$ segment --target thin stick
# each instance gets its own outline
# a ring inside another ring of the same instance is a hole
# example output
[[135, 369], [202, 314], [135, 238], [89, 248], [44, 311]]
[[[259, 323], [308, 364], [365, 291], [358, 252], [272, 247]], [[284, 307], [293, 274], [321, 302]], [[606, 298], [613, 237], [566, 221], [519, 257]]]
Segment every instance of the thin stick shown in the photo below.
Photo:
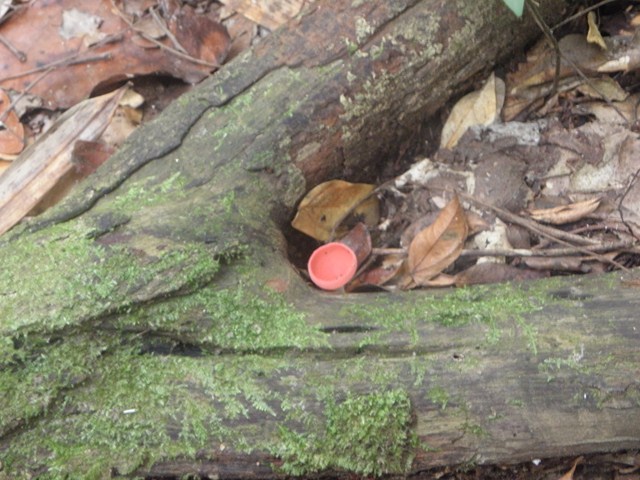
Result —
[[155, 7], [153, 7], [149, 10], [156, 24], [171, 41], [176, 49], [182, 53], [188, 56], [188, 53], [168, 28], [163, 20], [159, 15]]
[[518, 249], [505, 249], [463, 250], [460, 256], [465, 257], [500, 256], [509, 257], [556, 257], [584, 255], [584, 250], [591, 253], [606, 252], [618, 250], [623, 250], [634, 246], [634, 241], [619, 241], [617, 242], [611, 242], [600, 245], [578, 249], [574, 247], [559, 248], [542, 250]]
[[551, 31], [555, 30], [568, 23], [586, 14], [591, 11], [598, 9], [600, 7], [609, 3], [612, 3], [618, 0], [603, 0], [565, 19], [553, 27], [550, 28]]
[[28, 70], [4, 77], [0, 79], [0, 82], [2, 82], [26, 76], [46, 70], [83, 63], [111, 59], [111, 54], [107, 53], [103, 54], [78, 58], [78, 54], [75, 54], [39, 67]]
[[529, 0], [525, 4], [540, 29], [542, 30], [545, 37], [552, 46], [556, 55], [555, 74], [552, 88], [549, 95], [553, 95], [558, 91], [559, 79], [561, 71], [561, 60], [565, 61], [587, 85], [591, 87], [596, 93], [600, 95], [607, 105], [613, 109], [621, 118], [625, 122], [625, 126], [629, 126], [629, 122], [619, 109], [614, 105], [610, 98], [606, 95], [595, 85], [593, 81], [586, 76], [574, 62], [565, 55], [563, 53], [551, 30], [546, 24], [541, 16], [537, 6], [533, 2]]
[[566, 242], [573, 242], [584, 245], [599, 245], [596, 241], [558, 229], [541, 224], [532, 220], [527, 219], [500, 208], [484, 202], [470, 195], [458, 192], [459, 196], [476, 204], [494, 211], [499, 217], [506, 221], [519, 225], [535, 232], [541, 235], [559, 243], [563, 243], [562, 240]]
[[23, 52], [19, 50], [11, 43], [7, 40], [5, 36], [0, 34], [0, 43], [2, 43], [19, 61], [23, 63], [26, 62], [27, 58], [24, 52]]
[[525, 2], [525, 5], [532, 16], [535, 22], [542, 31], [545, 37], [554, 50], [556, 57], [554, 79], [552, 89], [550, 93], [551, 96], [555, 94], [558, 90], [560, 76], [561, 62], [561, 51], [558, 43], [551, 31], [542, 18], [535, 4], [530, 0]]
[[[630, 270], [618, 262], [609, 259], [592, 251], [590, 251], [588, 247], [572, 245], [569, 241], [576, 241], [578, 239], [577, 243], [587, 244], [593, 246], [596, 242], [556, 229], [542, 225], [530, 220], [525, 219], [512, 213], [481, 201], [467, 194], [461, 193], [457, 193], [460, 197], [486, 208], [493, 210], [499, 217], [506, 221], [517, 224], [533, 231], [556, 242], [575, 249], [600, 261], [606, 263], [613, 265], [630, 274]], [[566, 239], [574, 239], [568, 241]]]
[[[460, 255], [462, 257], [482, 257], [486, 256], [515, 257], [555, 257], [584, 255], [586, 251], [590, 253], [605, 252], [620, 250], [625, 250], [634, 247], [635, 241], [619, 241], [600, 244], [586, 247], [570, 247], [541, 250], [525, 249], [463, 249]], [[370, 254], [379, 256], [386, 255], [407, 255], [407, 249], [403, 248], [373, 248]]]

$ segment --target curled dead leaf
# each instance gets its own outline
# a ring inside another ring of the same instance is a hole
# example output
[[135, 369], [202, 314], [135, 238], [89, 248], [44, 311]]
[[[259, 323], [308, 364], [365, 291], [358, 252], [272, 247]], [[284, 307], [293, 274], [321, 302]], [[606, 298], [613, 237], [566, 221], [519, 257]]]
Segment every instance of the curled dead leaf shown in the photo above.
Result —
[[403, 288], [411, 288], [415, 286], [422, 286], [449, 266], [459, 257], [468, 233], [468, 225], [465, 213], [456, 195], [443, 209], [432, 224], [418, 233], [414, 238], [409, 246], [407, 262], [408, 272], [402, 283]]
[[594, 197], [592, 199], [552, 208], [531, 210], [529, 212], [532, 218], [540, 222], [559, 225], [575, 222], [594, 212], [598, 207], [600, 203], [600, 198]]
[[601, 34], [597, 25], [596, 19], [596, 15], [594, 11], [590, 11], [587, 16], [588, 24], [587, 42], [592, 43], [597, 45], [604, 50], [607, 50], [607, 46]]

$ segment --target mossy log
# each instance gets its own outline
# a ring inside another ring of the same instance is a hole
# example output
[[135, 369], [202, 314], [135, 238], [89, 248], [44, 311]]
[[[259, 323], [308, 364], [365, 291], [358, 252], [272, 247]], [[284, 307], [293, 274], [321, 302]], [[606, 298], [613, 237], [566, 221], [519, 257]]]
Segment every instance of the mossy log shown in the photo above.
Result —
[[[609, 277], [431, 293], [335, 295], [317, 292], [304, 281], [288, 261], [284, 231], [296, 203], [308, 188], [328, 178], [370, 180], [403, 149], [421, 142], [418, 130], [450, 96], [467, 89], [475, 74], [514, 52], [538, 33], [532, 22], [515, 19], [498, 0], [484, 2], [424, 0], [372, 1], [318, 0], [288, 25], [170, 106], [157, 120], [141, 128], [108, 163], [56, 209], [7, 233], [2, 242], [0, 374], [0, 478], [107, 478], [113, 475], [166, 477], [190, 474], [224, 478], [271, 477], [329, 471], [371, 474], [416, 472], [440, 465], [520, 461], [532, 458], [638, 447], [640, 439], [636, 295]], [[548, 0], [541, 3], [549, 23], [561, 17], [563, 2]]]

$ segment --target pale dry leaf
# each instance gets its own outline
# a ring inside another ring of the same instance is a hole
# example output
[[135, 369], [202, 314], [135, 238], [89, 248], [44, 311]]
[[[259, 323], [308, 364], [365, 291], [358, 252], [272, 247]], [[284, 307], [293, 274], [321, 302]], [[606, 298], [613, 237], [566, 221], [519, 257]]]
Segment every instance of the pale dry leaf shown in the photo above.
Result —
[[12, 9], [12, 0], [0, 0], [0, 20], [2, 20], [5, 15]]
[[490, 125], [499, 119], [505, 96], [505, 85], [503, 81], [492, 73], [482, 89], [464, 96], [453, 108], [443, 128], [441, 137], [440, 148], [452, 149], [467, 130], [474, 125]]
[[601, 124], [608, 124], [612, 125], [632, 123], [635, 121], [636, 110], [636, 106], [640, 100], [640, 96], [636, 94], [628, 96], [623, 102], [613, 102], [609, 104], [602, 102], [590, 102], [579, 106], [577, 110], [582, 114], [589, 115], [594, 115]]
[[601, 34], [597, 25], [596, 19], [596, 15], [594, 11], [590, 11], [587, 16], [588, 25], [587, 42], [592, 43], [597, 45], [604, 50], [607, 50], [607, 46]]
[[220, 2], [224, 4], [229, 8], [237, 12], [256, 23], [264, 26], [270, 30], [274, 30], [298, 14], [304, 4], [305, 0], [223, 0]]
[[356, 184], [340, 180], [332, 180], [318, 185], [308, 192], [299, 205], [297, 213], [292, 222], [292, 227], [320, 241], [326, 241], [330, 239], [332, 233], [336, 233], [339, 237], [344, 232], [338, 228], [344, 219], [351, 214], [368, 225], [375, 225], [379, 217], [379, 203], [377, 197], [372, 194], [376, 186], [369, 184]]
[[583, 83], [577, 87], [577, 90], [584, 95], [591, 98], [622, 102], [629, 96], [629, 93], [619, 85], [617, 81], [609, 76], [605, 76], [598, 78], [590, 79], [589, 83]]
[[125, 92], [122, 98], [119, 103], [120, 106], [134, 108], [138, 108], [142, 106], [145, 102], [145, 98], [140, 94], [133, 90], [134, 89], [129, 88]]
[[86, 45], [91, 45], [97, 43], [107, 35], [99, 30], [104, 20], [98, 16], [73, 8], [62, 12], [62, 23], [59, 29], [59, 34], [64, 40], [68, 40], [72, 38], [84, 38]]
[[403, 284], [404, 288], [423, 285], [437, 275], [441, 273], [459, 257], [468, 233], [468, 227], [466, 215], [456, 195], [440, 213], [434, 222], [416, 235], [409, 246], [407, 262], [407, 276]]
[[594, 212], [598, 208], [600, 201], [599, 196], [594, 198], [557, 207], [552, 208], [531, 210], [529, 212], [530, 216], [535, 220], [545, 223], [556, 225], [560, 225], [575, 222]]

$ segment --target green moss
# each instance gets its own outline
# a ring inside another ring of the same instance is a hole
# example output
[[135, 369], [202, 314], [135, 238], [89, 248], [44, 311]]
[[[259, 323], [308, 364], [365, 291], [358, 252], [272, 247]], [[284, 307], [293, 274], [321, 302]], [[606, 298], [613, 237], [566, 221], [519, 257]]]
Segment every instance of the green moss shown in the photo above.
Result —
[[320, 428], [318, 433], [298, 433], [284, 427], [280, 428], [280, 443], [275, 453], [283, 459], [282, 469], [286, 474], [302, 475], [329, 469], [340, 469], [367, 475], [379, 475], [389, 473], [405, 473], [411, 465], [410, 447], [415, 441], [411, 433], [411, 407], [409, 398], [404, 390], [394, 390], [389, 392], [360, 395], [349, 395], [342, 403], [329, 403], [326, 408], [324, 428]]
[[[44, 234], [26, 238], [3, 246], [3, 263], [6, 273], [0, 279], [0, 292], [11, 300], [0, 304], [0, 329], [4, 335], [10, 336], [33, 326], [42, 332], [77, 326], [88, 320], [109, 312], [129, 308], [131, 301], [141, 301], [154, 296], [210, 281], [219, 269], [219, 262], [203, 244], [178, 243], [166, 252], [154, 249], [154, 240], [149, 238], [150, 244], [144, 244], [143, 236], [137, 251], [129, 246], [118, 245], [102, 246], [89, 236], [93, 227], [77, 224], [65, 224], [48, 229]], [[21, 271], [31, 265], [37, 266], [38, 274], [20, 275]], [[32, 302], [34, 292], [39, 292], [38, 302]]]
[[[167, 196], [170, 192], [170, 198], [175, 201], [185, 196], [185, 188], [186, 178], [179, 172], [174, 172], [167, 178], [163, 179], [153, 176], [146, 177], [141, 180], [126, 183], [118, 193], [108, 204], [107, 208], [112, 211], [132, 213], [155, 204], [167, 202]], [[100, 211], [102, 207], [97, 207], [96, 211]]]
[[439, 406], [443, 410], [445, 409], [449, 401], [449, 394], [441, 387], [436, 386], [429, 389], [427, 393], [427, 398], [433, 403]]
[[565, 357], [549, 357], [543, 360], [538, 366], [538, 371], [546, 376], [547, 382], [550, 382], [561, 376], [572, 375], [596, 375], [600, 374], [608, 368], [613, 361], [612, 354], [602, 357], [587, 359], [584, 354], [584, 346], [579, 347]]
[[447, 327], [456, 328], [472, 324], [482, 324], [488, 327], [486, 339], [489, 344], [496, 344], [501, 337], [505, 323], [516, 324], [531, 350], [536, 352], [536, 329], [524, 320], [523, 315], [541, 308], [536, 294], [513, 285], [506, 284], [496, 287], [477, 287], [456, 289], [442, 296], [428, 296], [418, 293], [414, 301], [399, 300], [392, 296], [381, 298], [366, 305], [351, 305], [343, 310], [343, 316], [357, 318], [359, 322], [377, 326], [378, 330], [369, 335], [362, 343], [369, 344], [377, 342], [386, 335], [392, 333], [408, 334], [411, 339], [411, 345], [417, 345], [419, 341], [419, 327], [426, 323], [433, 323]]
[[241, 285], [234, 289], [218, 289], [212, 286], [205, 287], [190, 295], [165, 302], [147, 306], [123, 316], [117, 321], [116, 326], [123, 329], [138, 328], [143, 331], [150, 328], [158, 332], [173, 332], [182, 339], [192, 338], [193, 342], [205, 348], [241, 351], [262, 351], [274, 349], [328, 347], [327, 335], [315, 328], [310, 328], [306, 322], [304, 314], [286, 302], [280, 294], [268, 293], [261, 297], [247, 293]]
[[208, 358], [171, 357], [139, 355], [138, 348], [120, 348], [112, 354], [106, 356], [92, 366], [91, 381], [65, 393], [62, 399], [49, 407], [46, 417], [32, 419], [29, 429], [18, 433], [3, 447], [3, 468], [10, 478], [22, 478], [32, 470], [41, 467], [44, 460], [48, 478], [109, 478], [113, 468], [121, 475], [128, 475], [140, 468], [146, 468], [160, 459], [195, 457], [198, 452], [224, 440], [230, 446], [246, 446], [242, 428], [230, 428], [228, 422], [258, 412], [274, 415], [269, 404], [278, 396], [260, 383], [260, 378], [275, 373], [281, 361], [254, 357], [221, 359], [214, 367]]
[[[33, 345], [23, 348], [32, 341], [28, 339], [17, 340], [14, 346], [5, 349], [0, 374], [0, 435], [15, 428], [26, 424], [32, 419], [44, 413], [66, 390], [84, 382], [90, 376], [92, 363], [107, 349], [115, 345], [114, 339], [96, 334], [90, 336], [73, 337], [67, 340], [57, 339], [41, 342], [36, 350]], [[37, 350], [37, 354], [29, 353]]]

